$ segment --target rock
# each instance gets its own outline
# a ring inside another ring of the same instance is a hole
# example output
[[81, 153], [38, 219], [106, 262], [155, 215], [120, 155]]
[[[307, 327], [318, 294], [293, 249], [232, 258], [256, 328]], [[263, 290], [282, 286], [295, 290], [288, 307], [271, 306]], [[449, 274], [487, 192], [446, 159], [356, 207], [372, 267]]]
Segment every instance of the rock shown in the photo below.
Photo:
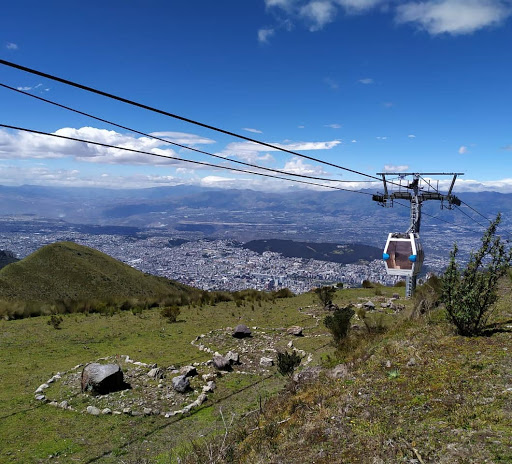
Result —
[[215, 373], [208, 373], [203, 375], [202, 374], [202, 379], [207, 382], [210, 381], [214, 380], [217, 376], [217, 374]]
[[407, 362], [407, 366], [409, 367], [412, 367], [416, 365], [416, 361], [415, 358], [409, 358], [411, 359]]
[[287, 345], [288, 348], [293, 348], [294, 344], [293, 346], [293, 341], [289, 341]]
[[318, 366], [307, 368], [298, 373], [294, 374], [293, 379], [296, 382], [301, 382], [307, 383], [315, 381], [319, 378], [321, 371], [322, 373], [322, 368]]
[[47, 403], [51, 406], [57, 407], [58, 405], [59, 404], [55, 401], [52, 401], [49, 403]]
[[328, 304], [324, 306], [324, 310], [333, 311], [338, 310], [339, 308], [339, 306], [330, 302]]
[[188, 365], [190, 366], [185, 366], [180, 369], [180, 374], [185, 376], [186, 377], [193, 377], [198, 375], [196, 367], [192, 366]]
[[225, 357], [221, 356], [214, 356], [213, 360], [213, 364], [216, 369], [226, 371], [231, 370], [231, 364], [229, 360]]
[[240, 364], [239, 358], [239, 354], [236, 352], [229, 351], [226, 356], [226, 358], [230, 363], [231, 365], [238, 364], [236, 365]]
[[155, 379], [163, 379], [165, 375], [163, 370], [159, 368], [153, 368], [147, 373], [148, 377]]
[[39, 394], [40, 395], [36, 395], [35, 398], [38, 401], [45, 401], [46, 399], [45, 395]]
[[63, 402], [62, 400], [62, 402], [58, 404], [58, 408], [59, 407], [63, 409], [67, 409], [69, 405], [68, 406], [68, 402], [64, 400]]
[[[107, 408], [104, 408], [101, 412], [101, 414], [105, 415], [109, 415], [113, 413], [112, 412], [111, 409]], [[115, 412], [117, 412], [116, 410]]]
[[302, 336], [303, 328], [299, 326], [292, 326], [287, 329], [287, 334], [297, 336]]
[[151, 415], [152, 413], [152, 409], [148, 408], [144, 408], [143, 410], [143, 414], [146, 415]]
[[216, 388], [216, 383], [213, 381], [209, 381], [202, 389], [203, 393], [213, 393]]
[[386, 368], [391, 368], [392, 364], [391, 361], [387, 360], [385, 364]]
[[388, 308], [390, 307], [390, 303], [382, 303], [380, 304], [381, 308]]
[[120, 415], [123, 413], [120, 411], [114, 410], [112, 414], [115, 415]]
[[344, 364], [339, 364], [333, 368], [328, 371], [327, 374], [330, 378], [335, 379], [340, 379], [346, 377], [348, 374], [348, 367]]
[[363, 307], [368, 310], [374, 310], [375, 308], [375, 304], [371, 301], [367, 301], [369, 302], [364, 303]]
[[272, 359], [273, 358], [263, 357], [260, 360], [260, 365], [264, 366], [265, 367], [269, 367], [273, 366], [274, 363]]
[[45, 383], [41, 385], [36, 389], [35, 393], [37, 393], [35, 394], [42, 393], [45, 389], [49, 388], [49, 385]]
[[86, 412], [92, 415], [99, 416], [101, 412], [99, 408], [92, 406], [88, 406]]
[[395, 299], [400, 299], [400, 295], [397, 293], [393, 293], [392, 298]]
[[82, 372], [81, 384], [82, 392], [87, 391], [91, 391], [97, 394], [106, 394], [121, 390], [128, 386], [124, 382], [123, 372], [118, 364], [106, 364], [93, 363], [86, 365]]
[[125, 408], [122, 410], [123, 414], [129, 414], [127, 415], [131, 414], [131, 409], [129, 408]]
[[180, 393], [184, 393], [190, 388], [190, 384], [189, 380], [186, 376], [182, 375], [175, 377], [172, 379], [172, 383], [174, 390]]
[[243, 324], [238, 324], [235, 328], [232, 334], [233, 337], [237, 338], [241, 338], [250, 337], [251, 335], [251, 331], [247, 326]]

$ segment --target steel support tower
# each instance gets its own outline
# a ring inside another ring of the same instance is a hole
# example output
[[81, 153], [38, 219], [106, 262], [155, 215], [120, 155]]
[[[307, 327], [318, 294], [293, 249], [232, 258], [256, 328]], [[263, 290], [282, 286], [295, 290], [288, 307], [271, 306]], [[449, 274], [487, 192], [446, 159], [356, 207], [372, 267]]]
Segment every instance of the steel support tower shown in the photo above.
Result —
[[[406, 232], [419, 235], [421, 222], [421, 214], [422, 202], [430, 200], [436, 200], [441, 202], [441, 208], [451, 209], [455, 206], [461, 206], [461, 201], [452, 192], [457, 177], [463, 175], [463, 173], [377, 173], [383, 180], [384, 193], [373, 195], [372, 199], [385, 207], [393, 207], [394, 200], [405, 200], [410, 202], [410, 225]], [[425, 176], [453, 176], [451, 184], [447, 194], [440, 194], [438, 187], [433, 186], [429, 181], [425, 179]], [[417, 275], [406, 277], [406, 297], [409, 298], [413, 295], [416, 287]], [[385, 176], [396, 176], [400, 179], [398, 191], [390, 192], [387, 185], [396, 186], [396, 182], [390, 182]], [[402, 186], [402, 181], [408, 176], [412, 176], [414, 180]]]

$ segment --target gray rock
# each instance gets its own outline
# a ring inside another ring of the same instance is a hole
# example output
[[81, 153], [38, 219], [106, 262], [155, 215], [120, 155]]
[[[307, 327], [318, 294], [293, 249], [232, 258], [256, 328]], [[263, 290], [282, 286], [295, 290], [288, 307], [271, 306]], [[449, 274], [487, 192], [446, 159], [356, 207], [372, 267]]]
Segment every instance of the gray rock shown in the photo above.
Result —
[[153, 409], [148, 408], [144, 408], [143, 410], [143, 414], [146, 415], [151, 415], [153, 411], [151, 410]]
[[104, 415], [108, 415], [113, 413], [112, 412], [111, 409], [107, 408], [105, 408], [100, 412]]
[[307, 368], [298, 373], [294, 374], [293, 379], [295, 382], [302, 383], [302, 382], [307, 383], [315, 381], [319, 378], [321, 371], [322, 373], [322, 368], [318, 366]]
[[407, 362], [407, 366], [409, 367], [412, 367], [416, 365], [416, 361], [415, 358], [409, 358], [411, 359]]
[[148, 377], [155, 379], [163, 379], [165, 375], [163, 370], [159, 368], [153, 368], [147, 373]]
[[343, 378], [347, 376], [349, 372], [348, 367], [344, 364], [339, 364], [333, 368], [328, 371], [327, 374], [330, 378], [335, 379], [339, 379]]
[[251, 331], [247, 326], [243, 324], [240, 324], [235, 327], [232, 336], [236, 338], [241, 338], [250, 337], [251, 335]]
[[216, 383], [213, 381], [209, 381], [202, 389], [203, 393], [213, 393], [216, 388]]
[[398, 293], [394, 293], [392, 296], [392, 298], [396, 299], [400, 299], [400, 295]]
[[86, 365], [82, 372], [81, 384], [82, 392], [89, 391], [98, 394], [105, 394], [126, 388], [124, 381], [123, 373], [119, 365], [115, 364], [106, 364], [93, 363]]
[[272, 359], [273, 358], [263, 357], [260, 360], [260, 365], [264, 366], [265, 367], [269, 367], [273, 366], [274, 363]]
[[225, 371], [230, 370], [231, 370], [231, 364], [229, 360], [225, 357], [221, 356], [214, 356], [213, 360], [213, 364], [216, 369]]
[[88, 406], [86, 412], [92, 415], [99, 416], [101, 412], [99, 408], [92, 406]]
[[217, 374], [215, 373], [207, 373], [202, 375], [202, 379], [207, 382], [210, 381], [215, 380], [213, 379], [217, 378]]
[[67, 401], [65, 400], [61, 402], [58, 406], [63, 409], [67, 409], [68, 407], [69, 406]]
[[45, 383], [44, 383], [38, 387], [35, 392], [36, 394], [41, 393], [46, 389], [49, 388], [49, 385]]
[[189, 380], [186, 376], [182, 375], [175, 377], [172, 379], [172, 383], [174, 390], [180, 393], [185, 393], [190, 388], [190, 384]]
[[185, 366], [180, 369], [180, 374], [185, 376], [186, 377], [192, 377], [197, 376], [197, 371], [196, 367], [192, 366], [188, 365], [190, 366]]
[[239, 354], [236, 352], [229, 351], [226, 356], [226, 358], [230, 363], [232, 365], [236, 364], [240, 364], [239, 358]]
[[46, 399], [45, 395], [39, 394], [40, 395], [36, 395], [35, 398], [38, 401], [46, 401]]
[[292, 326], [287, 329], [287, 334], [297, 336], [302, 336], [303, 328], [299, 326]]
[[131, 409], [129, 408], [125, 408], [121, 411], [125, 414], [131, 414]]

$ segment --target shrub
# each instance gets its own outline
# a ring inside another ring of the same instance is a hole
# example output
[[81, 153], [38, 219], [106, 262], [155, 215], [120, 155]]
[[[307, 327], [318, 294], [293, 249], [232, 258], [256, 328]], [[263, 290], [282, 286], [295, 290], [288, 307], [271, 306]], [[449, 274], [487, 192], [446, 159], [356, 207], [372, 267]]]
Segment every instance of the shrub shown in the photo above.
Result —
[[161, 316], [165, 318], [166, 318], [169, 323], [175, 323], [177, 319], [180, 314], [180, 310], [179, 307], [175, 306], [168, 306], [170, 307], [166, 307], [162, 308], [161, 312]]
[[281, 299], [284, 298], [290, 298], [294, 296], [293, 292], [291, 292], [288, 288], [284, 288], [279, 290], [274, 293], [275, 298]]
[[397, 281], [394, 285], [394, 287], [400, 288], [401, 287], [405, 287], [406, 285], [406, 284], [405, 280], [401, 280]]
[[442, 292], [442, 280], [433, 273], [428, 280], [422, 285], [416, 288], [413, 299], [413, 316], [426, 313], [437, 307], [440, 303]]
[[363, 288], [373, 288], [374, 286], [374, 285], [371, 281], [367, 280], [363, 280], [362, 285]]
[[501, 213], [496, 218], [489, 226], [482, 239], [482, 245], [476, 253], [471, 253], [469, 261], [465, 269], [461, 271], [456, 261], [458, 249], [456, 243], [450, 255], [450, 263], [443, 277], [443, 283], [442, 300], [445, 305], [449, 321], [454, 325], [460, 335], [471, 336], [481, 333], [490, 314], [490, 310], [497, 299], [497, 288], [498, 280], [507, 273], [512, 259], [512, 250], [506, 250], [500, 236], [496, 235], [497, 228], [501, 220]]
[[301, 357], [294, 351], [290, 353], [286, 352], [277, 352], [277, 365], [279, 373], [284, 376], [292, 376], [294, 371], [296, 367], [298, 367], [301, 361]]
[[47, 322], [47, 324], [53, 326], [54, 329], [60, 329], [60, 325], [63, 321], [63, 320], [62, 316], [54, 315], [53, 314]]
[[335, 287], [329, 286], [325, 286], [323, 287], [319, 287], [314, 290], [315, 294], [320, 302], [323, 306], [326, 306], [332, 302], [332, 299], [336, 291]]
[[355, 313], [350, 304], [349, 306], [335, 310], [332, 315], [328, 315], [324, 320], [324, 324], [331, 333], [333, 337], [333, 341], [338, 346], [347, 335], [350, 328], [350, 321], [352, 317]]

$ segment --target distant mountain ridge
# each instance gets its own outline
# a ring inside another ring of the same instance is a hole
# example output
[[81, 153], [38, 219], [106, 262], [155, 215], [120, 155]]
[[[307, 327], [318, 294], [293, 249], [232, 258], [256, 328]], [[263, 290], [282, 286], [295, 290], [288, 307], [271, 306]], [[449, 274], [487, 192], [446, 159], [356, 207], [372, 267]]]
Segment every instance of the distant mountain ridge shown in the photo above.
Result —
[[381, 258], [382, 254], [382, 250], [376, 247], [360, 244], [350, 244], [342, 245], [334, 243], [323, 243], [301, 242], [289, 240], [271, 239], [267, 240], [255, 240], [245, 243], [243, 247], [261, 254], [266, 251], [276, 252], [281, 254], [286, 257], [292, 257], [334, 262], [344, 264], [354, 263], [361, 260], [370, 261]]

